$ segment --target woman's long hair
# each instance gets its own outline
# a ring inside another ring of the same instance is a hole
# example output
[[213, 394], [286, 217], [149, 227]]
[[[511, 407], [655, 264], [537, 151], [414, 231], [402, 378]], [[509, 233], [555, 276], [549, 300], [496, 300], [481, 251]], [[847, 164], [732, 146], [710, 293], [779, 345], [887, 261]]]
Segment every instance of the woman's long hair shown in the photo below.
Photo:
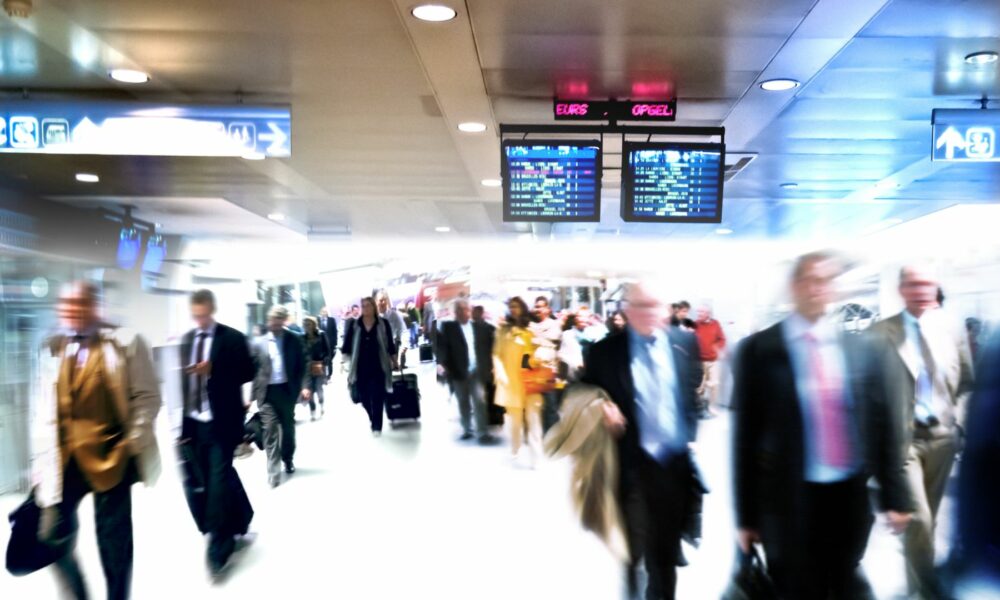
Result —
[[[517, 326], [518, 327], [527, 328], [531, 321], [531, 314], [525, 301], [520, 296], [516, 296], [508, 299], [508, 312], [505, 318], [507, 325], [511, 327]], [[509, 306], [511, 303], [515, 303], [519, 305], [521, 309], [520, 317], [516, 318], [509, 312]]]
[[371, 304], [372, 307], [373, 315], [377, 321], [379, 317], [379, 313], [376, 300], [373, 296], [365, 296], [360, 299], [361, 316], [358, 318], [360, 319], [364, 317], [364, 306], [366, 302]]
[[318, 322], [316, 318], [311, 316], [308, 316], [303, 319], [303, 323], [308, 323], [312, 325], [312, 327], [304, 327], [305, 331], [304, 337], [308, 340], [317, 339], [320, 337], [320, 334]]

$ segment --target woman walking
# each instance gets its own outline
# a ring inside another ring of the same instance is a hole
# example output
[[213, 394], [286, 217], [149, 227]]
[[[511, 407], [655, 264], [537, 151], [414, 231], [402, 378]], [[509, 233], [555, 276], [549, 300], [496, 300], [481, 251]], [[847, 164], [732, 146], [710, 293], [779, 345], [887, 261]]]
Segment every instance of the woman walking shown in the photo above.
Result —
[[378, 315], [374, 297], [362, 298], [361, 310], [362, 314], [345, 333], [344, 347], [346, 352], [343, 359], [348, 365], [348, 382], [353, 402], [362, 404], [368, 413], [373, 435], [378, 438], [382, 431], [384, 407], [386, 396], [392, 392], [392, 371], [399, 366], [396, 357], [397, 349], [393, 340], [393, 334], [389, 322]]
[[309, 401], [311, 420], [316, 421], [316, 403], [318, 398], [321, 417], [325, 414], [324, 398], [325, 370], [326, 361], [332, 356], [328, 340], [324, 332], [319, 331], [318, 320], [310, 316], [304, 318], [303, 323], [304, 335], [303, 339], [309, 372], [309, 388], [312, 392]]
[[505, 408], [511, 425], [512, 459], [517, 462], [525, 436], [530, 453], [530, 464], [533, 469], [538, 456], [542, 450], [542, 429], [541, 412], [544, 397], [539, 393], [529, 393], [526, 389], [525, 373], [529, 369], [537, 366], [538, 362], [534, 357], [536, 348], [533, 342], [534, 335], [529, 329], [530, 315], [527, 305], [521, 297], [513, 297], [508, 302], [508, 314], [503, 325], [497, 331], [493, 354], [496, 383], [496, 404]]

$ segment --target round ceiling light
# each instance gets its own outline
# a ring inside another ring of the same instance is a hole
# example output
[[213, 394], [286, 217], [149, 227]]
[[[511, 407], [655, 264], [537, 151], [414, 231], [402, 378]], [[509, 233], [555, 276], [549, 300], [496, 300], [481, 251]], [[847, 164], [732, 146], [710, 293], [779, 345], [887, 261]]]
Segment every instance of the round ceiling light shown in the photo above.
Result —
[[439, 233], [449, 233], [451, 230], [451, 228], [447, 226], [439, 226], [435, 228], [435, 231]]
[[499, 179], [483, 179], [481, 182], [482, 185], [486, 187], [499, 187], [502, 185], [502, 181]]
[[764, 81], [759, 84], [760, 88], [766, 91], [785, 91], [793, 89], [799, 86], [801, 83], [796, 80], [784, 78], [778, 78]]
[[148, 82], [150, 78], [149, 74], [141, 71], [130, 69], [114, 69], [109, 72], [109, 76], [116, 81], [129, 84], [139, 84]]
[[995, 51], [979, 51], [981, 52], [976, 52], [966, 55], [964, 59], [966, 63], [974, 65], [984, 65], [997, 62], [998, 58], [998, 53]]
[[267, 215], [267, 219], [277, 222], [284, 222], [285, 218], [284, 214], [280, 213], [271, 213]]
[[100, 180], [98, 175], [90, 173], [78, 173], [74, 176], [78, 182], [87, 183], [96, 183]]
[[415, 7], [411, 10], [411, 14], [417, 19], [430, 22], [443, 22], [451, 20], [457, 16], [457, 12], [450, 7], [438, 4], [424, 4]]
[[719, 228], [715, 230], [715, 233], [719, 235], [729, 235], [733, 233], [733, 230], [728, 228]]
[[486, 131], [487, 127], [484, 123], [476, 122], [464, 122], [458, 124], [458, 129], [463, 132], [470, 133], [480, 133]]

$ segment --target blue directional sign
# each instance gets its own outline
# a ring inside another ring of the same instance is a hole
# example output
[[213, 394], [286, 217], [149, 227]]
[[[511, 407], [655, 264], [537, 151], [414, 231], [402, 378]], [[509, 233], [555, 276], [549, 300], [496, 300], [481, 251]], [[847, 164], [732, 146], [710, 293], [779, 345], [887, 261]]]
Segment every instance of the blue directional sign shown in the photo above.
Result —
[[935, 109], [932, 114], [932, 124], [933, 136], [932, 157], [934, 161], [985, 162], [1000, 162], [1000, 152], [997, 148], [998, 136], [1000, 132], [1000, 110], [992, 109]]
[[120, 102], [45, 102], [17, 101], [0, 103], [0, 152], [15, 153], [180, 156], [244, 156], [252, 154], [268, 157], [289, 157], [291, 153], [291, 114], [288, 106], [206, 105], [172, 105]]

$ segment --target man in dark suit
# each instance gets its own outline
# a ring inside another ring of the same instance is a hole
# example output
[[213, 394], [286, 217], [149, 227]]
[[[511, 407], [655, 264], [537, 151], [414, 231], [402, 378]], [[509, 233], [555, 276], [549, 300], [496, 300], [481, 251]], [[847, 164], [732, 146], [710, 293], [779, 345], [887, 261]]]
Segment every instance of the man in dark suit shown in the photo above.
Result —
[[[458, 401], [463, 432], [461, 440], [469, 440], [476, 436], [481, 444], [495, 443], [495, 438], [488, 433], [488, 417], [484, 390], [493, 380], [492, 351], [494, 340], [494, 328], [487, 323], [470, 321], [471, 312], [468, 300], [462, 298], [454, 302], [454, 320], [443, 323], [438, 341], [438, 364], [455, 394]], [[475, 419], [473, 428], [473, 414]]]
[[359, 318], [361, 314], [359, 305], [353, 305], [349, 313], [346, 313], [343, 324], [343, 338], [344, 342], [341, 348], [342, 354], [346, 355], [351, 353], [351, 348], [348, 347], [348, 337], [353, 328], [354, 325]]
[[860, 568], [873, 518], [866, 487], [870, 475], [880, 483], [879, 502], [893, 531], [901, 533], [908, 523], [912, 506], [900, 450], [899, 420], [894, 417], [883, 367], [884, 348], [874, 347], [866, 337], [846, 335], [825, 313], [835, 294], [835, 281], [843, 268], [832, 254], [812, 253], [797, 259], [790, 284], [796, 312], [780, 323], [747, 338], [740, 347], [734, 382], [734, 495], [740, 547], [747, 553], [752, 543], [763, 542], [769, 571], [782, 598], [812, 600], [819, 598], [869, 598], [874, 596]]
[[639, 595], [636, 566], [643, 558], [649, 579], [645, 597], [649, 600], [674, 599], [676, 584], [676, 567], [682, 558], [680, 544], [694, 476], [689, 447], [696, 437], [698, 408], [696, 390], [702, 378], [696, 339], [691, 334], [665, 326], [667, 314], [663, 294], [648, 284], [632, 284], [626, 288], [625, 299], [629, 326], [624, 333], [610, 336], [592, 346], [586, 358], [582, 381], [603, 388], [613, 401], [605, 405], [604, 425], [619, 439], [620, 482], [619, 496], [629, 540], [632, 561], [627, 570], [629, 593], [634, 599]]
[[193, 509], [200, 529], [210, 535], [207, 560], [210, 571], [216, 575], [225, 568], [235, 547], [235, 536], [246, 534], [252, 511], [238, 476], [232, 465], [235, 447], [242, 441], [246, 407], [243, 400], [242, 385], [252, 380], [255, 373], [246, 338], [243, 334], [214, 320], [215, 298], [210, 290], [198, 290], [190, 298], [191, 316], [197, 326], [182, 338], [180, 364], [185, 365], [181, 376], [184, 412], [180, 444], [188, 444], [205, 487], [203, 507]]
[[332, 373], [332, 364], [336, 351], [337, 346], [338, 334], [336, 319], [330, 316], [328, 308], [324, 307], [320, 312], [319, 323], [319, 330], [326, 336], [330, 350], [329, 355], [324, 364], [325, 374], [328, 383]]
[[293, 460], [296, 447], [294, 414], [297, 398], [300, 394], [307, 400], [311, 397], [303, 343], [299, 336], [284, 327], [289, 315], [288, 310], [281, 306], [275, 306], [268, 312], [268, 333], [255, 341], [254, 352], [257, 373], [253, 382], [252, 395], [259, 407], [263, 424], [269, 483], [274, 488], [280, 484], [281, 462], [284, 462], [285, 473], [294, 474], [295, 468]]

